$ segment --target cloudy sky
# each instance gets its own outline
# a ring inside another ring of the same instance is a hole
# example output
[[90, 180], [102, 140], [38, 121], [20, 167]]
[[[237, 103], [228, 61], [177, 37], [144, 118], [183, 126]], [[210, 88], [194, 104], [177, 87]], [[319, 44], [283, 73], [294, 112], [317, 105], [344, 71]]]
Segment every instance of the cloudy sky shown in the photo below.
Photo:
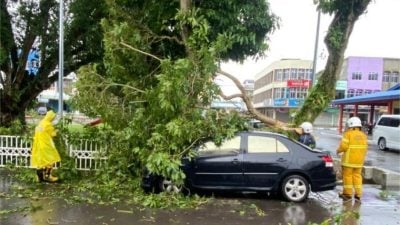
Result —
[[[313, 0], [268, 0], [272, 11], [281, 18], [280, 29], [271, 34], [269, 44], [270, 48], [266, 53], [266, 58], [257, 61], [247, 60], [244, 64], [230, 63], [226, 63], [222, 65], [222, 69], [233, 74], [241, 80], [249, 79], [253, 79], [254, 75], [273, 62], [285, 58], [296, 58], [309, 60], [313, 60], [316, 34], [317, 20], [316, 6], [313, 4]], [[373, 0], [368, 7], [366, 14], [362, 15], [356, 23], [350, 38], [349, 44], [345, 53], [345, 57], [354, 56], [387, 57], [400, 58], [400, 31], [398, 23], [400, 20], [400, 0]], [[321, 17], [318, 54], [317, 65], [317, 71], [324, 68], [327, 56], [327, 52], [323, 41], [332, 18], [331, 16], [322, 14]], [[223, 84], [228, 87], [232, 84]]]

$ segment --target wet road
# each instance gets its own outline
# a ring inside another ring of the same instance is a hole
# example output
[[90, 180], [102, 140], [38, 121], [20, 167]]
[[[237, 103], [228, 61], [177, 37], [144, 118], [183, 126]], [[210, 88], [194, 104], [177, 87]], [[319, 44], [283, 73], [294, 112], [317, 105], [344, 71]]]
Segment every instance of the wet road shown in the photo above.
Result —
[[[324, 192], [320, 194], [311, 193], [310, 198], [304, 203], [291, 203], [285, 202], [276, 197], [271, 197], [249, 194], [223, 195], [219, 194], [211, 198], [210, 202], [196, 209], [175, 209], [177, 210], [144, 208], [133, 205], [107, 205], [80, 203], [73, 203], [57, 198], [20, 198], [16, 197], [8, 198], [7, 194], [13, 182], [11, 177], [1, 176], [0, 181], [0, 225], [91, 225], [95, 224], [106, 225], [126, 225], [130, 224], [141, 225], [155, 224], [160, 225], [221, 225], [225, 224], [238, 225], [256, 224], [263, 225], [288, 225], [304, 225], [314, 223], [320, 223], [345, 212], [351, 212], [342, 218], [343, 224], [348, 225], [362, 224], [367, 225], [393, 225], [400, 224], [400, 191], [382, 192], [377, 185], [365, 185], [362, 204], [350, 201], [344, 203], [337, 196], [338, 190]], [[44, 188], [51, 188], [51, 183]], [[360, 216], [354, 216], [352, 212], [356, 213]], [[14, 211], [6, 213], [6, 211]]]
[[[378, 150], [377, 144], [372, 142], [371, 137], [369, 137], [367, 158], [366, 159], [366, 164], [373, 166], [379, 167], [397, 172], [400, 172], [400, 152], [391, 150], [387, 151]], [[314, 134], [316, 138], [317, 148], [331, 152], [333, 157], [338, 157], [336, 154], [336, 150], [339, 144], [341, 137], [336, 130], [321, 129], [319, 130], [315, 130]]]
[[[196, 209], [151, 209], [133, 205], [102, 205], [98, 204], [74, 203], [58, 198], [29, 198], [7, 197], [10, 187], [14, 183], [12, 177], [4, 176], [0, 171], [0, 225], [92, 225], [96, 224], [103, 225], [148, 225], [152, 224], [163, 225], [222, 225], [226, 224], [239, 225], [255, 224], [260, 225], [307, 225], [313, 223], [320, 223], [345, 212], [356, 212], [359, 216], [348, 215], [342, 219], [342, 224], [349, 225], [361, 224], [366, 225], [400, 225], [400, 191], [391, 191], [381, 190], [379, 185], [364, 185], [364, 193], [361, 204], [350, 201], [344, 203], [336, 195], [343, 188], [338, 185], [337, 190], [324, 192], [317, 194], [311, 193], [309, 199], [303, 203], [288, 203], [275, 196], [265, 196], [248, 193], [244, 194], [218, 194], [211, 198], [210, 202]], [[374, 144], [370, 143], [367, 159], [373, 165], [400, 172], [400, 153], [391, 151], [385, 152], [379, 151]], [[336, 131], [328, 130], [316, 130], [317, 147], [331, 152], [336, 158], [335, 151], [341, 136]], [[45, 188], [51, 188], [50, 184]]]

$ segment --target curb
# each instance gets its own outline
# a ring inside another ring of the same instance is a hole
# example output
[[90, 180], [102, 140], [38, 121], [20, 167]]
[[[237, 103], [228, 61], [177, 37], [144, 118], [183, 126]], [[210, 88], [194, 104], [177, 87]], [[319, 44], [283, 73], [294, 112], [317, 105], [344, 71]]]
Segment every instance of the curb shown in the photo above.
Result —
[[[365, 182], [366, 183], [371, 183], [381, 185], [382, 189], [385, 190], [400, 190], [400, 173], [378, 167], [372, 166], [368, 166], [364, 165], [362, 171], [362, 175]], [[337, 172], [337, 176], [340, 181], [341, 179], [341, 163], [339, 159], [334, 159], [334, 163], [335, 171]]]

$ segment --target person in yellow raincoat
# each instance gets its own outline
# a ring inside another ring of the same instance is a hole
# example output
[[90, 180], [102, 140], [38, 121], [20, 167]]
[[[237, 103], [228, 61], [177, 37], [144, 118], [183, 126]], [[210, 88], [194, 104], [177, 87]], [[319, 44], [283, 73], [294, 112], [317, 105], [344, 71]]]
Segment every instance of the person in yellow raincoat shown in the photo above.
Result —
[[31, 166], [37, 170], [38, 181], [40, 182], [44, 181], [51, 182], [55, 182], [59, 179], [52, 175], [53, 165], [61, 160], [60, 156], [54, 144], [53, 137], [56, 136], [57, 132], [52, 123], [56, 116], [55, 112], [50, 109], [36, 127], [33, 141], [31, 162]]
[[343, 188], [343, 192], [338, 195], [344, 200], [348, 200], [352, 199], [353, 195], [353, 187], [355, 192], [354, 199], [361, 202], [362, 192], [362, 174], [361, 174], [368, 148], [367, 135], [361, 130], [362, 126], [361, 120], [357, 117], [352, 117], [347, 121], [348, 128], [343, 135], [341, 140], [340, 145], [337, 150], [337, 154], [342, 154], [341, 161], [342, 170]]

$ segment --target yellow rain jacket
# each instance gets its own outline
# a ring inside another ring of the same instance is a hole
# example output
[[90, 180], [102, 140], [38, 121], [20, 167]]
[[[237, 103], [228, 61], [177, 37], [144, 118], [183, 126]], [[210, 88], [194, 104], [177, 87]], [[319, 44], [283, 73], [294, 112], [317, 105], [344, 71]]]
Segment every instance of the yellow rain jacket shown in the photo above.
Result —
[[344, 134], [339, 147], [336, 153], [343, 153], [341, 161], [342, 166], [350, 167], [355, 168], [362, 168], [366, 155], [368, 148], [367, 135], [366, 137], [365, 133], [357, 129], [350, 128]]
[[53, 137], [56, 136], [56, 131], [51, 121], [55, 118], [56, 114], [52, 111], [48, 111], [44, 118], [40, 122], [36, 127], [33, 141], [31, 163], [32, 167], [39, 169], [43, 168], [47, 166], [51, 166], [55, 163], [61, 161], [60, 155], [55, 147], [53, 140]]

